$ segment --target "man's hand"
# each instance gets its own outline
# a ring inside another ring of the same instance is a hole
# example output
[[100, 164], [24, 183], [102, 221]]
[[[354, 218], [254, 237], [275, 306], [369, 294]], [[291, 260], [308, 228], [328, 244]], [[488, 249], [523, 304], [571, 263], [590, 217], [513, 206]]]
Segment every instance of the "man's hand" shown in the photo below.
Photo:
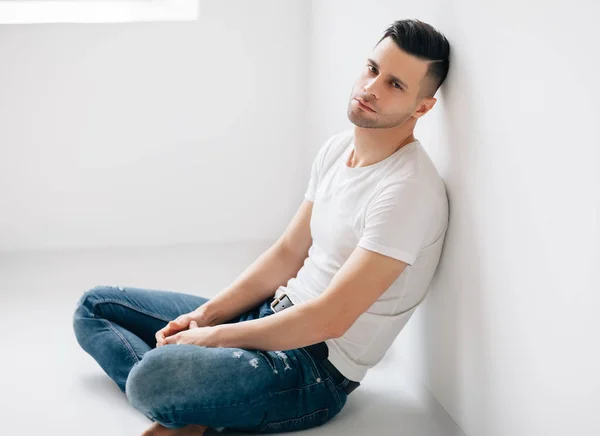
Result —
[[189, 330], [182, 331], [166, 338], [164, 345], [169, 344], [187, 344], [200, 346], [213, 347], [213, 348], [218, 346], [217, 336], [216, 332], [218, 327], [212, 326], [199, 327], [197, 323], [192, 319]]
[[[179, 316], [174, 320], [170, 321], [164, 328], [156, 332], [155, 337], [157, 342], [156, 347], [168, 344], [165, 339], [179, 332], [189, 329], [197, 327], [205, 327], [209, 325], [204, 311], [201, 306], [199, 308], [191, 312]], [[194, 321], [195, 327], [190, 326]]]

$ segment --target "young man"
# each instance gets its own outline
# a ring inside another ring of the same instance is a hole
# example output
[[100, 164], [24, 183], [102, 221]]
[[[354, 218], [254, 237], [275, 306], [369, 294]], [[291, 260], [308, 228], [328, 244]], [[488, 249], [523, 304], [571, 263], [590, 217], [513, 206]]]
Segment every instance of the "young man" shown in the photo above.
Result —
[[391, 25], [368, 57], [349, 98], [348, 117], [355, 127], [330, 138], [320, 149], [314, 161], [305, 198], [283, 235], [226, 289], [211, 299], [182, 293], [126, 287], [100, 286], [85, 292], [78, 303], [73, 322], [77, 341], [118, 385], [133, 406], [155, 422], [143, 435], [204, 435], [207, 428], [255, 433], [293, 431], [321, 425], [337, 415], [369, 369], [378, 363], [424, 297], [437, 267], [448, 223], [448, 205], [444, 183], [420, 142], [412, 135], [416, 123], [436, 102], [434, 95], [448, 73], [450, 48], [446, 38], [425, 22], [404, 19]]

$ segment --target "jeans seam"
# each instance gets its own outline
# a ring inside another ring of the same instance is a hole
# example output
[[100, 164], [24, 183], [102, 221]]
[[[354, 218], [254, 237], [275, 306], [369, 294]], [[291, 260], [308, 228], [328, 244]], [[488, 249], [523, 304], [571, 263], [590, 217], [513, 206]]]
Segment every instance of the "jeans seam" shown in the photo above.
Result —
[[170, 409], [169, 411], [176, 412], [182, 412], [192, 410], [202, 410], [215, 409], [236, 407], [249, 405], [251, 404], [270, 401], [271, 397], [277, 395], [277, 393], [267, 392], [266, 394], [258, 398], [249, 401], [245, 401], [238, 403], [234, 404], [213, 406], [199, 407], [195, 406], [191, 407], [177, 408]]
[[100, 304], [109, 303], [113, 303], [121, 305], [129, 308], [138, 312], [162, 321], [168, 322], [172, 320], [160, 316], [152, 312], [145, 310], [123, 301], [115, 299], [102, 299], [102, 300], [94, 302], [92, 308], [92, 314], [95, 309], [96, 305]]
[[234, 408], [235, 407], [253, 405], [256, 403], [261, 403], [269, 404], [270, 399], [275, 395], [271, 392], [267, 392], [267, 394], [255, 399], [234, 404], [226, 405], [199, 407], [195, 406], [191, 407], [177, 408], [168, 409], [164, 411], [157, 411], [157, 413], [152, 414], [154, 421], [168, 422], [174, 424], [183, 424], [185, 425], [194, 424], [197, 422], [187, 422], [183, 420], [172, 421], [161, 418], [160, 415], [164, 414], [168, 414], [202, 410]]
[[303, 390], [307, 388], [312, 386], [321, 384], [323, 382], [316, 382], [300, 387], [292, 388], [281, 391], [277, 391], [274, 395], [277, 395], [295, 390]]
[[257, 354], [261, 356], [267, 363], [271, 368], [273, 372], [277, 371], [273, 364], [271, 363], [265, 353], [267, 353], [266, 351], [258, 350], [256, 350]]
[[311, 371], [313, 375], [313, 377], [316, 381], [317, 378], [322, 379], [320, 371], [319, 371], [315, 362], [311, 354], [303, 347], [299, 349], [306, 357], [311, 367]]
[[99, 318], [102, 322], [106, 324], [121, 340], [124, 344], [125, 346], [128, 350], [135, 363], [139, 363], [141, 361], [140, 360], [127, 339], [116, 329], [114, 327], [109, 321], [103, 318]]
[[327, 385], [329, 390], [333, 393], [336, 400], [337, 405], [338, 409], [342, 407], [342, 404], [338, 389], [336, 387], [334, 383], [332, 378], [328, 378], [326, 379], [326, 383]]
[[261, 433], [268, 428], [275, 426], [283, 426], [285, 429], [285, 425], [291, 422], [299, 423], [304, 422], [314, 415], [324, 415], [324, 420], [319, 425], [323, 424], [329, 420], [329, 408], [322, 408], [315, 411], [296, 418], [290, 418], [285, 420], [269, 422], [258, 430], [257, 433]]

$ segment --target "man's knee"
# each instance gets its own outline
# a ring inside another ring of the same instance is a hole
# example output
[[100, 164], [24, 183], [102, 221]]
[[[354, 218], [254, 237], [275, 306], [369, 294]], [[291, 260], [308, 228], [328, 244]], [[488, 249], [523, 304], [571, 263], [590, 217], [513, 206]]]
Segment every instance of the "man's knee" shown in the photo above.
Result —
[[174, 345], [166, 345], [151, 350], [144, 354], [142, 360], [134, 364], [129, 373], [126, 381], [125, 388], [126, 395], [131, 405], [144, 413], [149, 413], [153, 415], [158, 408], [163, 407], [168, 398], [169, 394], [170, 377], [168, 373], [176, 373], [177, 369], [172, 367], [172, 350], [168, 347], [177, 347]]
[[203, 390], [200, 385], [202, 381], [198, 376], [204, 372], [203, 362], [208, 361], [203, 356], [199, 357], [197, 353], [203, 353], [206, 349], [191, 344], [168, 344], [151, 350], [145, 353], [141, 361], [135, 364], [130, 371], [125, 386], [126, 394], [130, 404], [140, 411], [156, 416], [162, 411], [179, 407], [187, 401], [186, 397], [190, 392], [190, 380], [195, 380], [197, 389]]
[[85, 291], [80, 297], [75, 305], [74, 318], [85, 316], [91, 316], [93, 309], [95, 303], [101, 301], [111, 298], [115, 298], [115, 290], [119, 289], [119, 287], [103, 285], [99, 285]]
[[94, 311], [96, 303], [111, 297], [111, 293], [115, 293], [115, 287], [102, 285], [98, 285], [83, 292], [76, 303], [72, 317], [72, 326], [79, 343], [83, 345], [82, 341], [89, 333], [90, 319], [96, 318]]

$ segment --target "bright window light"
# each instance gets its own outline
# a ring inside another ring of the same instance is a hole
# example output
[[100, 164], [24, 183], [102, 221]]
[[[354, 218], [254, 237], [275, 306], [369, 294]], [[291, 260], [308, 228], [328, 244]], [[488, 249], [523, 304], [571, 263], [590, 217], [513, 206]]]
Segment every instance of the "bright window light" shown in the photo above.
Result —
[[193, 21], [199, 18], [199, 0], [64, 0], [60, 1], [48, 0], [0, 0], [0, 24], [64, 23], [118, 23], [148, 21]]

